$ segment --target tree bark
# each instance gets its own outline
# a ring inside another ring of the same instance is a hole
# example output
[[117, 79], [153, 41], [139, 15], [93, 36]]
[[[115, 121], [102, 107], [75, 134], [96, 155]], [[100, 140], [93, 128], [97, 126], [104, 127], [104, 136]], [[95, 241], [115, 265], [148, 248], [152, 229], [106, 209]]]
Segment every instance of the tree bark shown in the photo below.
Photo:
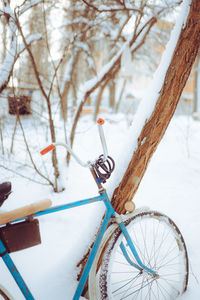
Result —
[[181, 31], [171, 62], [167, 70], [164, 82], [159, 94], [160, 94], [156, 104], [155, 108], [150, 117], [146, 122], [138, 138], [138, 147], [133, 153], [132, 157], [120, 183], [112, 195], [112, 203], [117, 212], [121, 214], [125, 213], [124, 205], [127, 201], [131, 201], [137, 190], [149, 163], [150, 160], [165, 132], [174, 113], [184, 87], [190, 74], [194, 62], [197, 55], [200, 44], [200, 0], [193, 0], [191, 3], [190, 10], [185, 27]]
[[115, 79], [111, 79], [109, 83], [109, 105], [112, 111], [114, 110], [115, 104], [116, 93], [115, 89], [116, 89]]
[[[111, 200], [113, 206], [117, 213], [121, 214], [126, 213], [124, 206], [127, 201], [132, 201], [142, 179], [150, 160], [165, 132], [174, 113], [182, 92], [190, 73], [200, 45], [200, 0], [192, 0], [189, 13], [186, 22], [185, 27], [181, 30], [172, 58], [167, 70], [155, 107], [151, 115], [147, 120], [138, 137], [138, 145], [137, 149], [133, 151], [132, 157], [124, 174], [121, 181], [114, 191]], [[84, 267], [84, 264], [87, 260], [88, 254], [86, 254], [83, 260], [82, 271]]]

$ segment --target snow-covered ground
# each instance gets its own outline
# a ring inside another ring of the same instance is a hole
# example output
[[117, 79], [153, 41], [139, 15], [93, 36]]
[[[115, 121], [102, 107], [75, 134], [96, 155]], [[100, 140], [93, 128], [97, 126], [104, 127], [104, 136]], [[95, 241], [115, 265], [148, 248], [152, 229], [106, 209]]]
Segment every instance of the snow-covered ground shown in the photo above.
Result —
[[[199, 182], [200, 172], [200, 123], [187, 117], [174, 117], [164, 137], [152, 159], [134, 200], [136, 207], [147, 206], [169, 215], [179, 227], [186, 241], [190, 262], [190, 273], [188, 290], [180, 299], [187, 300], [200, 300], [200, 211], [200, 186]], [[11, 255], [20, 271], [24, 276], [36, 300], [72, 299], [77, 284], [76, 277], [78, 270], [75, 266], [87, 249], [97, 229], [104, 210], [102, 204], [93, 204], [79, 208], [75, 208], [58, 214], [41, 217], [40, 222], [42, 244]], [[72, 159], [68, 172], [65, 191], [57, 194], [53, 193], [50, 187], [37, 184], [15, 175], [0, 168], [0, 182], [11, 180], [13, 187], [13, 192], [0, 210], [1, 213], [45, 198], [51, 198], [54, 205], [86, 198], [97, 194], [95, 185], [87, 169], [82, 168]], [[96, 157], [101, 151], [97, 129], [88, 118], [83, 118], [79, 125], [74, 149], [83, 160], [87, 160]], [[127, 128], [126, 120], [121, 115], [111, 120], [110, 115], [105, 125], [106, 137], [110, 155], [116, 160], [116, 164], [120, 164], [120, 151], [126, 138]], [[0, 283], [6, 287], [12, 294], [15, 300], [24, 299], [17, 290], [16, 285], [4, 266], [0, 261]], [[26, 126], [29, 142], [35, 143], [36, 139], [38, 150], [47, 145], [38, 138], [39, 130], [37, 135], [29, 134]], [[20, 140], [18, 136], [14, 149], [16, 155], [20, 158], [20, 150], [17, 146]], [[48, 155], [42, 159], [48, 166]], [[64, 163], [60, 154], [60, 165]], [[17, 169], [23, 174], [23, 168]], [[24, 167], [24, 171], [28, 176], [28, 171]], [[109, 182], [105, 185], [109, 188]]]

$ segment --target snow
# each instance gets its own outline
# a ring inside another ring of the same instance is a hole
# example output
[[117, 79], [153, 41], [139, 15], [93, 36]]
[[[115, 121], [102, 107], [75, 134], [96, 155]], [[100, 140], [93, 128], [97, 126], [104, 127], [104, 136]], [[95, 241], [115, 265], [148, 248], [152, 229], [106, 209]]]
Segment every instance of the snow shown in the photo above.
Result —
[[[20, 15], [22, 14], [32, 7], [38, 5], [36, 4], [42, 3], [42, 0], [33, 0], [31, 1], [27, 2], [29, 3], [24, 3], [23, 7], [20, 7]], [[15, 7], [15, 8], [16, 9], [18, 6]]]
[[69, 60], [65, 71], [64, 77], [62, 83], [63, 81], [62, 88], [62, 94], [64, 91], [64, 86], [66, 82], [70, 82], [71, 78], [72, 69], [74, 62], [75, 58], [76, 60], [77, 51], [75, 50]]
[[107, 64], [103, 66], [102, 70], [97, 74], [97, 76], [83, 84], [82, 88], [81, 86], [80, 88], [81, 92], [79, 97], [83, 102], [83, 97], [81, 97], [87, 93], [87, 91], [88, 91], [92, 89], [98, 82], [102, 80], [102, 79], [109, 71], [115, 63], [120, 57], [126, 47], [127, 47], [128, 43], [129, 42], [126, 42], [117, 53]]
[[[200, 111], [200, 77], [198, 74], [197, 83], [197, 111]], [[197, 72], [200, 72], [200, 59], [199, 59], [197, 67]]]
[[125, 77], [131, 76], [133, 71], [132, 71], [134, 67], [132, 61], [132, 57], [130, 49], [127, 44], [127, 46], [124, 50], [121, 56], [121, 68], [120, 72], [122, 76], [127, 76]]
[[8, 79], [10, 74], [10, 70], [12, 69], [15, 59], [16, 53], [16, 38], [12, 43], [11, 45], [10, 52], [9, 51], [3, 63], [0, 68], [0, 75], [1, 73], [0, 80], [0, 87], [3, 86]]
[[[188, 291], [180, 298], [186, 300], [200, 299], [200, 288], [199, 284], [200, 276], [199, 268], [200, 262], [199, 252], [200, 248], [199, 232], [200, 224], [199, 212], [200, 204], [199, 200], [200, 188], [199, 182], [200, 164], [200, 138], [199, 134], [200, 128], [200, 122], [187, 117], [174, 117], [162, 141], [153, 157], [134, 200], [136, 207], [147, 206], [170, 216], [178, 226], [182, 233], [187, 245], [190, 262], [190, 274]], [[36, 298], [40, 300], [45, 299], [72, 299], [76, 286], [77, 263], [86, 251], [92, 240], [104, 211], [103, 204], [97, 203], [55, 214], [41, 217], [40, 222], [42, 244], [11, 255], [19, 269], [22, 273]], [[65, 191], [58, 194], [53, 193], [50, 187], [37, 184], [7, 172], [1, 168], [1, 181], [11, 180], [13, 187], [13, 192], [0, 210], [1, 212], [6, 211], [46, 198], [52, 199], [54, 205], [75, 201], [97, 195], [97, 190], [88, 170], [80, 166], [72, 159], [67, 178]], [[84, 161], [91, 160], [98, 156], [102, 151], [96, 126], [91, 124], [90, 117], [84, 117], [80, 122], [74, 148], [77, 154]], [[127, 128], [127, 121], [121, 116], [112, 117], [112, 122], [109, 122], [110, 116], [104, 116], [107, 120], [104, 126], [108, 148], [109, 155], [115, 159], [116, 165], [120, 166], [121, 162], [120, 148], [126, 140]], [[0, 272], [1, 283], [12, 293], [16, 300], [24, 299], [17, 290], [14, 281], [9, 275], [4, 265], [0, 261]], [[30, 130], [31, 142], [41, 149], [45, 143], [41, 145], [41, 140], [31, 132], [32, 128], [28, 126], [29, 120], [23, 119], [26, 124], [26, 130]], [[19, 135], [14, 150], [16, 156], [24, 155], [22, 149], [18, 147]], [[32, 173], [24, 167], [19, 170], [26, 175], [30, 172], [30, 178]], [[42, 158], [44, 163], [48, 163], [48, 155]], [[63, 164], [61, 151], [59, 152], [59, 158]], [[109, 187], [109, 182], [104, 186]], [[12, 127], [7, 131], [8, 135]]]
[[[9, 27], [8, 25], [9, 30], [10, 48], [7, 52], [7, 54], [1, 66], [0, 67], [0, 89], [6, 84], [9, 79], [11, 72], [16, 60], [20, 53], [25, 50], [25, 44], [17, 45], [17, 38], [16, 34], [17, 30], [17, 27], [15, 23], [15, 16], [7, 2], [7, 5], [3, 9], [4, 12], [11, 16], [9, 20]], [[27, 39], [27, 44], [29, 44], [34, 41], [38, 40], [42, 38], [42, 34], [33, 34], [35, 35], [30, 35]], [[34, 5], [38, 3], [38, 1], [32, 1], [31, 4]]]
[[[179, 227], [186, 241], [190, 263], [190, 274], [188, 291], [180, 298], [186, 300], [200, 299], [200, 272], [198, 267], [200, 263], [199, 252], [200, 248], [199, 231], [200, 225], [199, 210], [200, 206], [199, 201], [200, 187], [199, 183], [200, 163], [200, 123], [188, 117], [174, 117], [147, 170], [134, 199], [137, 207], [145, 205], [169, 215]], [[42, 244], [38, 246], [11, 255], [34, 295], [37, 300], [48, 299], [72, 299], [77, 284], [76, 277], [78, 271], [76, 264], [86, 252], [94, 237], [105, 209], [102, 204], [98, 203], [47, 216], [40, 217]], [[45, 198], [51, 198], [54, 205], [71, 202], [97, 195], [96, 187], [88, 171], [77, 164], [72, 160], [70, 167], [66, 172], [64, 152], [59, 149], [58, 154], [62, 174], [66, 174], [66, 178], [61, 183], [67, 187], [64, 192], [55, 194], [49, 186], [38, 184], [25, 178], [31, 178], [35, 181], [44, 183], [28, 165], [30, 160], [24, 150], [23, 142], [18, 129], [14, 146], [15, 157], [11, 155], [0, 156], [1, 182], [11, 180], [13, 187], [13, 192], [0, 210], [1, 213]], [[134, 150], [137, 145], [137, 138], [146, 120], [150, 115], [158, 98], [165, 74], [175, 47], [178, 35], [185, 22], [189, 7], [189, 1], [184, 1], [181, 13], [165, 52], [162, 62], [155, 75], [153, 84], [146, 94], [135, 118], [132, 126], [128, 132], [127, 123], [123, 116], [113, 116], [110, 123], [111, 115], [104, 116], [108, 120], [104, 126], [108, 143], [109, 155], [116, 160], [116, 169], [106, 186], [110, 195], [118, 184]], [[102, 152], [96, 127], [92, 124], [91, 118], [83, 118], [79, 123], [74, 146], [74, 150], [83, 161], [93, 160]], [[22, 118], [25, 125], [28, 142], [34, 154], [33, 158], [45, 174], [50, 172], [50, 155], [43, 158], [39, 157], [39, 151], [48, 143], [43, 138], [42, 124], [32, 125], [29, 118]], [[16, 300], [22, 300], [23, 298], [1, 260], [0, 265], [0, 283], [8, 289]], [[87, 82], [81, 89], [81, 96], [94, 86], [108, 71], [121, 55], [128, 43], [126, 43], [112, 59], [93, 80]], [[6, 136], [4, 136], [5, 148], [9, 149], [14, 126], [14, 118], [9, 117], [5, 120]], [[2, 167], [7, 165], [11, 170], [26, 176], [22, 178], [6, 170]], [[67, 80], [71, 69], [70, 63], [64, 78]], [[55, 120], [57, 128], [61, 127], [59, 121]], [[8, 59], [10, 66], [14, 56]], [[37, 3], [40, 1], [32, 1], [31, 3]], [[141, 142], [145, 143], [145, 139]]]
[[76, 41], [75, 43], [75, 47], [76, 46], [81, 49], [85, 51], [85, 52], [89, 52], [90, 51], [88, 45], [86, 43], [78, 41]]

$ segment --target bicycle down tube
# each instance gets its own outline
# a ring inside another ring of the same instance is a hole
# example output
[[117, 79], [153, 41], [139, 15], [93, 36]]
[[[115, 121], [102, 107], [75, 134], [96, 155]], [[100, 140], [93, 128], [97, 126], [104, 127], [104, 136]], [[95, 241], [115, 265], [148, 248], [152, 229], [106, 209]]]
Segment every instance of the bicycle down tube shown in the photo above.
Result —
[[[27, 300], [34, 300], [34, 298], [24, 280], [20, 273], [15, 265], [2, 241], [0, 240], [0, 256], [3, 260], [9, 271], [13, 277], [22, 293]], [[77, 207], [88, 204], [96, 202], [103, 201], [104, 199], [104, 195], [100, 195], [95, 197], [78, 201], [57, 206], [49, 208], [39, 212], [33, 214], [33, 217], [37, 217], [45, 215], [52, 213], [56, 213], [57, 212], [75, 207]], [[16, 219], [11, 222], [12, 223], [18, 222], [23, 220], [26, 218], [19, 218], [21, 219]]]

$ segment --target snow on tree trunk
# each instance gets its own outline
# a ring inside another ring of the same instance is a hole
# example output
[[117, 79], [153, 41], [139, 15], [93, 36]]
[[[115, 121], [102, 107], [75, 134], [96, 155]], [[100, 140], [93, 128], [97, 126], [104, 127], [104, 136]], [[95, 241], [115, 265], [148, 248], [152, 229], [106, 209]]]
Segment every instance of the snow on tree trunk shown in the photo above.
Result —
[[194, 87], [193, 104], [193, 114], [194, 118], [198, 118], [198, 113], [197, 113], [199, 110], [199, 87], [200, 81], [199, 79], [200, 75], [199, 77], [200, 69], [200, 53], [198, 53], [196, 61], [194, 68], [195, 69], [194, 76]]
[[[121, 156], [109, 185], [107, 189], [109, 195], [112, 195], [112, 203], [116, 211], [120, 214], [126, 213], [124, 206], [127, 201], [132, 201], [133, 197], [137, 190], [151, 158], [164, 134], [173, 115], [181, 95], [183, 89], [189, 76], [191, 69], [197, 55], [200, 44], [200, 24], [199, 20], [200, 10], [200, 0], [185, 0], [182, 4], [181, 12], [164, 53], [159, 67], [155, 74], [151, 88], [147, 91], [146, 96], [143, 100], [134, 119], [134, 123], [130, 130], [129, 139]], [[82, 266], [81, 271], [83, 270], [89, 254], [89, 249], [88, 252], [79, 263], [78, 266]], [[86, 286], [83, 295], [87, 288]]]
[[198, 58], [198, 62], [197, 69], [198, 67], [197, 72], [197, 92], [196, 90], [197, 96], [197, 110], [199, 113], [200, 109], [200, 50], [199, 48]]
[[119, 166], [119, 170], [114, 171], [118, 174], [118, 183], [115, 182], [115, 189], [112, 196], [112, 203], [117, 212], [121, 214], [126, 212], [124, 206], [127, 201], [131, 201], [137, 190], [150, 160], [165, 132], [174, 113], [182, 92], [190, 73], [193, 64], [197, 55], [200, 43], [200, 24], [199, 20], [200, 10], [200, 0], [192, 0], [191, 2], [186, 0], [182, 4], [182, 8], [180, 15], [173, 31], [160, 65], [155, 75], [151, 88], [147, 91], [147, 95], [141, 104], [131, 129], [129, 139], [128, 151], [123, 152], [124, 160], [123, 166]]

